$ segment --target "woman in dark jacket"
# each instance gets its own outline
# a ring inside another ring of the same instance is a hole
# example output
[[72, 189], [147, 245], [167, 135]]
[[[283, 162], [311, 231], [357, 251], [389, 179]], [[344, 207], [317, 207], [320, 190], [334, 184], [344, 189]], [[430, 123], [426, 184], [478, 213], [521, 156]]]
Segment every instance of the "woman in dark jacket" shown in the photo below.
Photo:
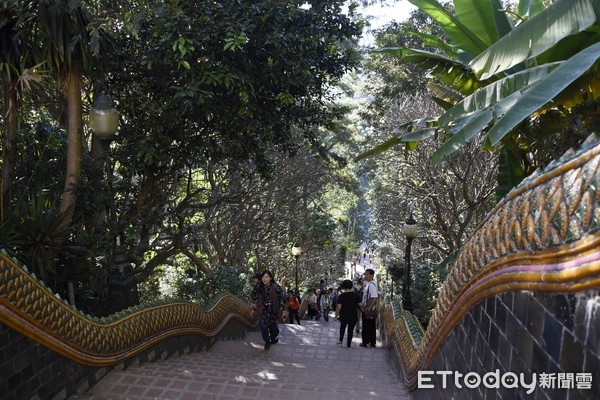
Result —
[[266, 269], [261, 276], [261, 282], [256, 286], [252, 296], [253, 308], [258, 312], [259, 324], [263, 339], [265, 343], [264, 349], [269, 349], [271, 344], [277, 343], [279, 331], [278, 324], [279, 320], [287, 319], [287, 311], [284, 310], [284, 306], [286, 297], [281, 287], [274, 281], [272, 272]]
[[343, 292], [338, 297], [335, 316], [341, 321], [339, 336], [338, 346], [342, 345], [346, 329], [348, 329], [347, 336], [347, 347], [351, 347], [351, 344], [353, 336], [353, 330], [358, 320], [357, 316], [358, 306], [362, 299], [354, 292], [352, 281], [348, 280], [344, 280], [341, 285]]

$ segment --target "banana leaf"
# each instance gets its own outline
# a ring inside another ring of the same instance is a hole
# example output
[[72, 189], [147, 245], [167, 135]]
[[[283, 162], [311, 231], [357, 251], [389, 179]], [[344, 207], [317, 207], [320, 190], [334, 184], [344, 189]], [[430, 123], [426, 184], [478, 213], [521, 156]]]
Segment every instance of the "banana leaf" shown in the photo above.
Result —
[[521, 0], [517, 7], [517, 13], [522, 19], [526, 20], [532, 17], [540, 12], [544, 9], [543, 0]]
[[[512, 30], [510, 22], [505, 14], [499, 11], [502, 7], [498, 0], [454, 0], [454, 5], [457, 18], [463, 24], [468, 27], [488, 46], [498, 41], [499, 37], [506, 34]], [[497, 30], [501, 27], [502, 33]]]
[[400, 138], [402, 142], [416, 143], [432, 137], [436, 134], [436, 128], [426, 128], [420, 130], [414, 131], [405, 135]]
[[434, 82], [428, 82], [426, 85], [427, 88], [433, 96], [437, 97], [451, 104], [455, 104], [462, 100], [464, 97], [454, 91], [451, 90], [445, 86], [438, 84]]
[[354, 163], [355, 162], [362, 160], [384, 152], [393, 147], [402, 143], [403, 143], [402, 138], [394, 136], [383, 143], [361, 154], [353, 159]]
[[401, 47], [387, 47], [385, 48], [380, 48], [369, 51], [370, 53], [381, 54], [388, 54], [397, 57], [402, 61], [408, 61], [418, 63], [430, 62], [433, 65], [437, 65], [437, 63], [442, 62], [462, 68], [466, 70], [468, 69], [468, 65], [463, 63], [458, 59], [450, 57], [437, 53], [424, 50]]
[[439, 3], [434, 0], [408, 0], [414, 5], [418, 7], [440, 25], [448, 37], [458, 48], [471, 54], [474, 56], [479, 54], [489, 46], [470, 29], [462, 23]]
[[470, 70], [465, 63], [458, 59], [451, 58], [444, 55], [423, 50], [400, 47], [394, 47], [392, 48], [381, 48], [370, 51], [371, 53], [378, 54], [388, 54], [397, 57], [402, 61], [416, 63], [429, 70], [431, 75], [440, 80], [441, 82], [466, 95], [473, 93], [476, 89], [480, 87], [480, 82]]
[[522, 95], [522, 91], [518, 91], [502, 99], [491, 106], [479, 110], [469, 115], [461, 117], [455, 120], [453, 125], [444, 127], [440, 126], [438, 129], [445, 129], [451, 137], [432, 154], [432, 164], [437, 164], [444, 157], [452, 153], [460, 148], [466, 143], [471, 140], [485, 129], [486, 129], [490, 122], [498, 120], [502, 116], [515, 104]]
[[518, 100], [494, 125], [487, 134], [487, 138], [493, 146], [495, 145], [518, 124], [533, 113], [545, 105], [593, 66], [600, 57], [600, 43], [596, 43], [567, 60], [541, 80], [532, 85]]
[[436, 164], [446, 156], [454, 152], [480, 133], [493, 119], [493, 115], [490, 108], [487, 108], [478, 112], [462, 118], [456, 121], [456, 125], [450, 129], [449, 134], [453, 135], [447, 140], [432, 154], [432, 164]]
[[465, 115], [490, 106], [500, 101], [504, 98], [544, 78], [552, 71], [557, 68], [560, 64], [559, 62], [532, 68], [512, 75], [479, 89], [471, 95], [465, 98], [450, 109], [439, 118], [439, 125], [442, 126], [449, 124], [455, 119], [459, 118]]
[[[382, 153], [397, 145], [403, 144], [407, 150], [414, 150], [420, 141], [427, 139], [434, 136], [436, 132], [436, 128], [426, 128], [418, 130], [400, 136], [394, 136], [383, 143], [357, 156], [353, 161], [359, 161]], [[411, 126], [417, 123], [417, 121], [410, 121], [400, 126], [402, 127]], [[393, 133], [399, 133], [406, 132], [405, 128], [397, 128]]]
[[434, 96], [432, 96], [431, 99], [432, 101], [444, 110], [446, 111], [450, 109], [455, 105], [441, 98]]
[[425, 45], [435, 47], [441, 50], [449, 57], [458, 60], [459, 56], [455, 48], [451, 45], [443, 41], [440, 37], [433, 35], [411, 30], [407, 30], [406, 33], [410, 34], [419, 38], [423, 41]]
[[600, 14], [600, 2], [596, 0], [563, 0], [555, 3], [516, 28], [484, 51], [471, 61], [470, 66], [475, 74], [481, 79], [488, 79], [495, 75], [531, 58], [541, 54], [551, 48], [564, 38], [582, 31], [596, 23]]

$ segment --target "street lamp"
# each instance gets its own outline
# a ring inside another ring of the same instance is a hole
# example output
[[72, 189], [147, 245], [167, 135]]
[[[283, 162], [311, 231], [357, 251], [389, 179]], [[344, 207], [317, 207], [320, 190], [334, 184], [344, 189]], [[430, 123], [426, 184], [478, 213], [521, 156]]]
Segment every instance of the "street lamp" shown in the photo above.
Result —
[[298, 259], [302, 252], [302, 248], [296, 243], [295, 242], [292, 248], [292, 254], [295, 258], [295, 293], [298, 297], [299, 296], [298, 283]]
[[[116, 235], [115, 239], [113, 257], [108, 284], [110, 311], [115, 312], [133, 305], [138, 302], [137, 286], [135, 278], [131, 272], [131, 266], [121, 246], [121, 237], [116, 221], [116, 213], [114, 207], [114, 195], [110, 192], [110, 209], [111, 229]], [[89, 123], [93, 134], [92, 141], [92, 154], [100, 168], [106, 163], [106, 171], [110, 183], [113, 179], [112, 170], [107, 160], [110, 144], [115, 137], [119, 123], [119, 116], [113, 102], [107, 94], [99, 93], [95, 98], [89, 113]]]
[[89, 113], [89, 119], [90, 127], [93, 133], [92, 142], [92, 155], [100, 167], [102, 167], [102, 160], [106, 157], [106, 153], [115, 135], [118, 128], [119, 116], [113, 102], [106, 93], [101, 93], [95, 98]]
[[[107, 179], [109, 180], [111, 193], [109, 193], [110, 199], [109, 209], [114, 217], [114, 207], [113, 203], [112, 183], [113, 179], [112, 170], [108, 161], [108, 152], [112, 141], [118, 128], [119, 116], [112, 100], [104, 93], [99, 93], [95, 98], [89, 113], [89, 123], [93, 134], [92, 139], [92, 156], [96, 165], [99, 170], [106, 168]], [[101, 215], [97, 220], [101, 225], [105, 222], [104, 215]]]
[[114, 136], [118, 128], [119, 118], [118, 113], [112, 101], [108, 95], [104, 93], [100, 93], [95, 99], [89, 114], [90, 126], [94, 135], [101, 139], [108, 139]]
[[417, 222], [413, 219], [411, 215], [406, 221], [402, 229], [402, 231], [407, 240], [407, 244], [405, 253], [406, 275], [405, 281], [403, 289], [403, 296], [402, 301], [404, 309], [411, 312], [413, 311], [412, 303], [412, 299], [410, 291], [410, 283], [411, 279], [410, 272], [410, 257], [412, 240], [417, 237], [418, 229]]
[[388, 268], [388, 271], [390, 275], [391, 281], [391, 298], [393, 301], [394, 295], [394, 275], [390, 268]]

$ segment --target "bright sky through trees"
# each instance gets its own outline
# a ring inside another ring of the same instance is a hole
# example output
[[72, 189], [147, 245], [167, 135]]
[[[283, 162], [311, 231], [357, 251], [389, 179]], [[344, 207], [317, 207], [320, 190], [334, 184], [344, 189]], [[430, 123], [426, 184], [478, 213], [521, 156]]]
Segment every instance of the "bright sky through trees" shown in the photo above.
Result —
[[395, 21], [402, 21], [409, 17], [411, 11], [415, 10], [417, 8], [406, 0], [395, 1], [391, 0], [385, 5], [376, 4], [372, 6], [366, 7], [363, 12], [369, 19], [370, 27], [365, 28], [361, 42], [362, 45], [367, 46], [371, 46], [374, 41], [374, 36], [371, 31], [379, 29], [390, 22]]

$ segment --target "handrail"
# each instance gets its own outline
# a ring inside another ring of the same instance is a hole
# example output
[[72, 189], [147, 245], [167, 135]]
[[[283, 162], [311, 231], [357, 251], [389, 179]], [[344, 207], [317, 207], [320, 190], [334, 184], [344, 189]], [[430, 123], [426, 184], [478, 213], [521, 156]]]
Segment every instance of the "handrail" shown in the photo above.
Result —
[[414, 315], [387, 301], [382, 311], [388, 341], [399, 360], [407, 389], [414, 390], [417, 384], [417, 372], [428, 368], [449, 334], [471, 308], [484, 298], [509, 291], [524, 290], [547, 292], [578, 292], [600, 287], [600, 142], [593, 136], [579, 151], [570, 153], [550, 165], [542, 172], [529, 177], [503, 199], [488, 215], [462, 249], [453, 263], [440, 293], [427, 329], [424, 333]]
[[171, 337], [192, 334], [208, 339], [214, 339], [230, 320], [236, 320], [246, 327], [253, 328], [258, 324], [251, 307], [232, 295], [226, 294], [219, 297], [211, 307], [205, 308], [189, 302], [170, 302], [149, 307], [136, 306], [108, 317], [101, 318], [91, 317], [83, 314], [63, 300], [59, 299], [40, 281], [24, 267], [7, 255], [4, 251], [0, 251], [0, 321], [25, 336], [76, 362], [96, 367], [116, 365]]

